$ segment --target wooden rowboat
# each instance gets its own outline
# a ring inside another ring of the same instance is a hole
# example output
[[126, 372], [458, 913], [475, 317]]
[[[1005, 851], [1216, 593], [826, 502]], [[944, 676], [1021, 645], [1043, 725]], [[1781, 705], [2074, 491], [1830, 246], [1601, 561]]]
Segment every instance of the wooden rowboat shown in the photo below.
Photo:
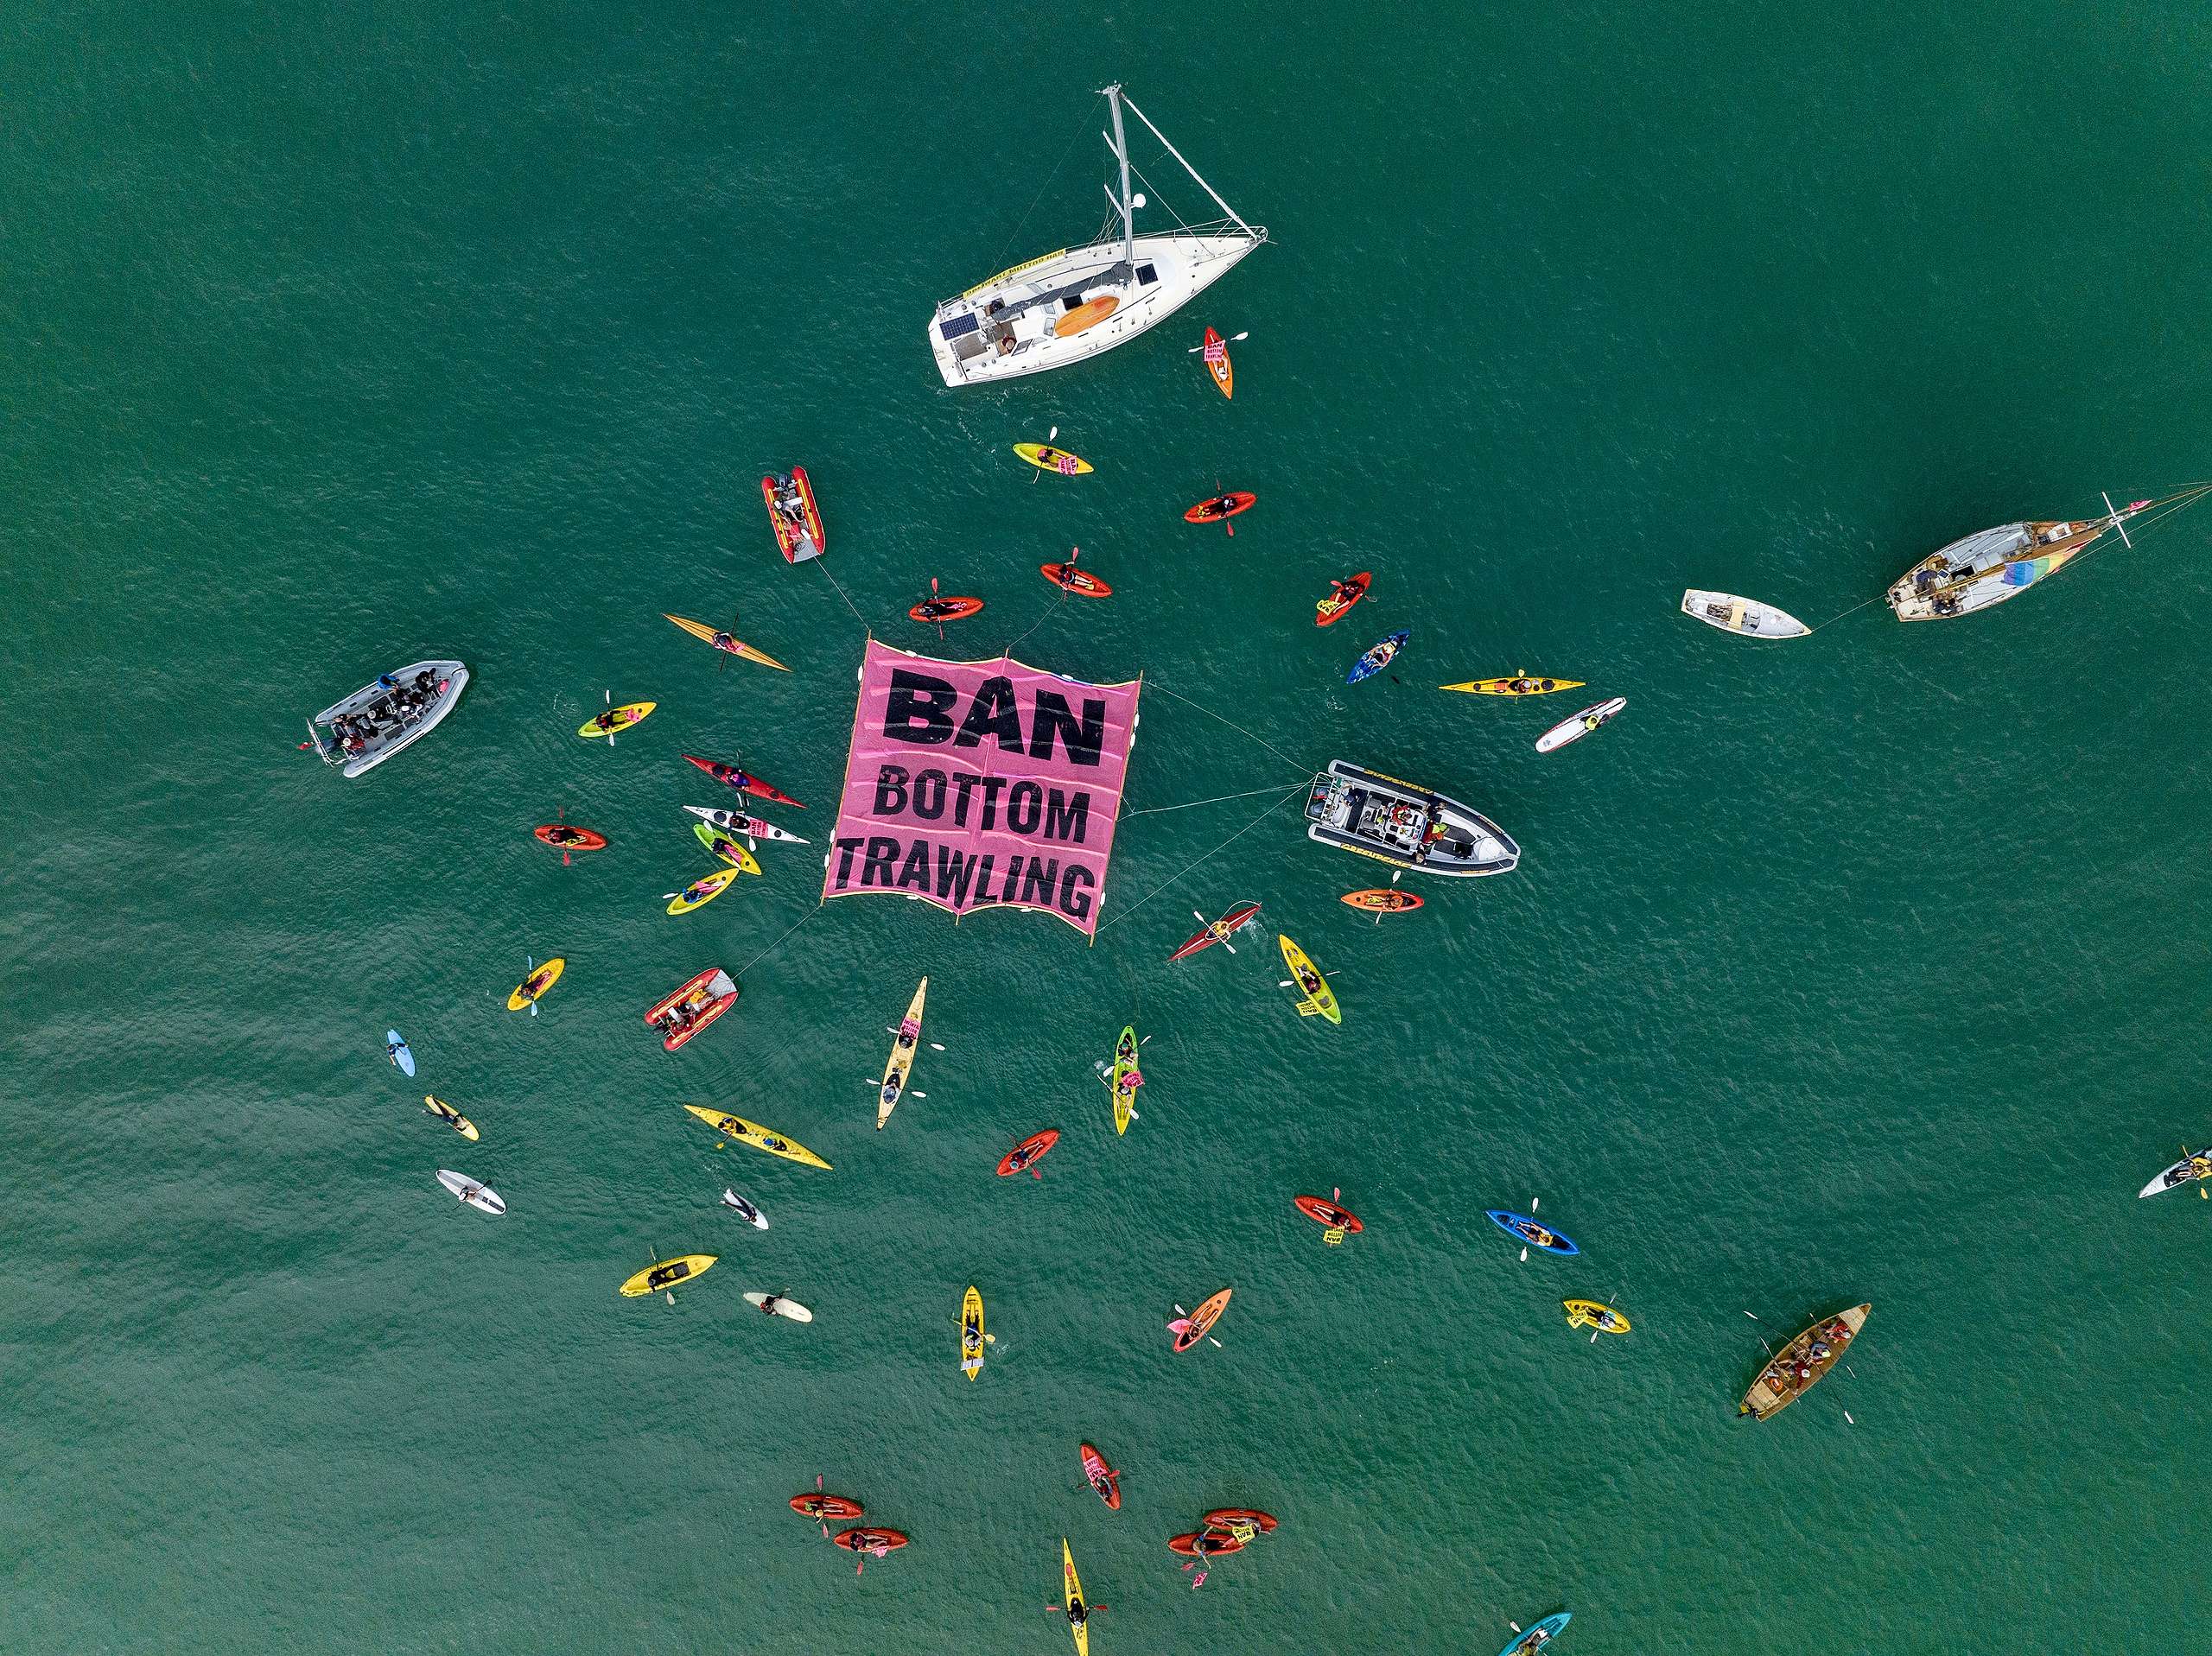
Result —
[[1787, 1406], [1827, 1374], [1857, 1336], [1871, 1311], [1871, 1304], [1863, 1304], [1821, 1320], [1796, 1336], [1770, 1362], [1745, 1394], [1738, 1412], [1762, 1421]]

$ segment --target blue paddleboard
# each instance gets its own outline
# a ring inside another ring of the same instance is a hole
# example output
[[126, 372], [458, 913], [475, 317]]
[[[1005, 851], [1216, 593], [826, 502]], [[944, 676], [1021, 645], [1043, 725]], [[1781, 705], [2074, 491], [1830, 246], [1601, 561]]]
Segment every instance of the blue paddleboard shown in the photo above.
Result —
[[387, 1056], [410, 1079], [416, 1075], [416, 1064], [410, 1049], [397, 1030], [387, 1030]]
[[1526, 1243], [1563, 1256], [1579, 1255], [1580, 1249], [1571, 1240], [1529, 1217], [1506, 1210], [1486, 1210], [1486, 1216], [1503, 1229]]
[[1500, 1656], [1516, 1656], [1535, 1647], [1530, 1642], [1543, 1635], [1539, 1643], [1549, 1643], [1571, 1620], [1571, 1613], [1561, 1612], [1545, 1618], [1529, 1627], [1513, 1640], [1500, 1653]]
[[[1361, 657], [1346, 677], [1346, 685], [1355, 684], [1377, 673], [1389, 665], [1410, 637], [1408, 630], [1402, 630], [1380, 641]], [[1373, 659], [1376, 651], [1386, 651], [1381, 660]]]

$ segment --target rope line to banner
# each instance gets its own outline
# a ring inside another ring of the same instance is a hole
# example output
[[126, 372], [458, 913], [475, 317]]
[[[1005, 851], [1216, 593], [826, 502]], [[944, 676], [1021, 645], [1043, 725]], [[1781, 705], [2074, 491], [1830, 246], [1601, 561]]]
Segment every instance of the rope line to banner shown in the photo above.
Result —
[[782, 945], [794, 932], [821, 911], [824, 904], [818, 901], [815, 908], [809, 910], [776, 939], [756, 955], [743, 966], [737, 975], [740, 979]]
[[1274, 794], [1281, 790], [1277, 785], [1177, 804], [1122, 812], [1117, 819], [1192, 809], [1213, 803]]
[[818, 556], [811, 561], [821, 572], [860, 623], [872, 632], [868, 624], [842, 587], [829, 572], [823, 560]]
[[1261, 812], [1236, 833], [1189, 864], [1136, 903], [1097, 927], [1094, 935], [1102, 934], [1174, 885], [1183, 878], [1264, 821], [1282, 805], [1305, 790], [1307, 784], [1302, 781], [1294, 787], [1285, 791], [1276, 802]]
[[1172, 696], [1224, 723], [1310, 776], [1318, 772], [1319, 768], [1296, 758], [1239, 725], [1170, 688], [1154, 679], [1147, 678], [1145, 688]]

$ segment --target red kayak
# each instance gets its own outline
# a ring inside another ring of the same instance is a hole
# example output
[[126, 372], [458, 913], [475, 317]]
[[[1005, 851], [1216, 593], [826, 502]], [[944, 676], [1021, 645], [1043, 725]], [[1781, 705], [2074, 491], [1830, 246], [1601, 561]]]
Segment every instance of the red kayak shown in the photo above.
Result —
[[1249, 510], [1256, 502], [1256, 495], [1249, 492], [1233, 492], [1198, 503], [1184, 513], [1185, 521], [1193, 523], [1207, 523], [1222, 521]]
[[1112, 589], [1109, 584], [1069, 563], [1052, 562], [1039, 565], [1041, 574], [1068, 593], [1090, 598], [1103, 598], [1111, 594]]
[[858, 1526], [841, 1532], [832, 1538], [833, 1544], [855, 1552], [865, 1552], [878, 1557], [906, 1545], [911, 1539], [903, 1532], [894, 1530]]
[[675, 1052], [737, 1002], [740, 991], [718, 966], [702, 972], [648, 1010], [643, 1018], [647, 1025], [664, 1034], [664, 1050]]
[[1371, 573], [1362, 571], [1345, 580], [1334, 581], [1332, 594], [1317, 603], [1315, 622], [1316, 626], [1328, 626], [1355, 606], [1368, 592], [1371, 581]]
[[1086, 1442], [1080, 1444], [1081, 1462], [1087, 1478], [1109, 1509], [1120, 1510], [1121, 1496], [1118, 1486], [1119, 1473], [1109, 1465], [1093, 1445]]
[[1060, 1136], [1058, 1130], [1046, 1129], [1025, 1139], [999, 1162], [996, 1171], [1000, 1177], [1008, 1177], [1025, 1171], [1032, 1171], [1033, 1177], [1041, 1178], [1041, 1174], [1035, 1173], [1033, 1164], [1048, 1152], [1058, 1142]]
[[1422, 907], [1425, 900], [1414, 893], [1390, 888], [1370, 888], [1345, 894], [1340, 899], [1344, 904], [1376, 914], [1406, 912]]
[[760, 798], [799, 809], [806, 809], [803, 804], [776, 789], [772, 785], [737, 767], [686, 753], [682, 757], [718, 781]]
[[965, 596], [934, 597], [909, 608], [909, 618], [919, 623], [938, 625], [969, 618], [982, 612], [985, 606], [984, 601], [977, 598]]
[[567, 851], [583, 852], [605, 848], [608, 842], [602, 835], [592, 831], [560, 823], [550, 825], [539, 825], [532, 829], [534, 836], [547, 845]]
[[1278, 1520], [1268, 1513], [1255, 1509], [1224, 1508], [1210, 1511], [1204, 1514], [1204, 1522], [1211, 1528], [1225, 1530], [1237, 1525], [1250, 1525], [1262, 1535], [1271, 1533], [1278, 1527]]
[[1332, 1229], [1340, 1229], [1351, 1234], [1358, 1234], [1363, 1230], [1363, 1225], [1357, 1216], [1331, 1202], [1313, 1196], [1300, 1195], [1294, 1197], [1294, 1204], [1301, 1213]]
[[1167, 1544], [1171, 1551], [1180, 1555], [1204, 1558], [1226, 1555], [1242, 1551], [1246, 1544], [1220, 1531], [1209, 1529], [1205, 1532], [1184, 1534], [1171, 1538]]
[[843, 1497], [824, 1494], [806, 1494], [791, 1498], [789, 1504], [793, 1511], [818, 1520], [830, 1519], [844, 1520], [864, 1516], [864, 1509], [861, 1503]]
[[1237, 904], [1217, 921], [1211, 923], [1183, 943], [1167, 957], [1170, 962], [1179, 961], [1225, 940], [1236, 931], [1255, 917], [1262, 906], [1257, 901]]

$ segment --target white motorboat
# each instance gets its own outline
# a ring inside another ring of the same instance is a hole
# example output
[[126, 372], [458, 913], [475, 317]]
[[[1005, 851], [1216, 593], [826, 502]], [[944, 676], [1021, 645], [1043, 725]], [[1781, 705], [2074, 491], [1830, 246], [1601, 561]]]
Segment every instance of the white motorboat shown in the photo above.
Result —
[[[1119, 187], [1105, 186], [1113, 209], [1097, 239], [1084, 246], [1057, 251], [1009, 268], [937, 307], [928, 336], [940, 373], [948, 387], [993, 383], [1080, 362], [1135, 337], [1173, 314], [1268, 238], [1265, 228], [1247, 225], [1134, 104], [1124, 97], [1118, 83], [1103, 89], [1112, 124], [1106, 141], [1118, 168]], [[1131, 168], [1122, 112], [1125, 104], [1220, 208], [1224, 219], [1194, 226], [1181, 223], [1176, 233], [1139, 236], [1134, 217], [1148, 201], [1131, 189]]]
[[1306, 809], [1308, 838], [1404, 869], [1454, 877], [1478, 877], [1508, 872], [1518, 865], [1519, 848], [1503, 829], [1465, 804], [1395, 777], [1335, 759], [1313, 782]]

